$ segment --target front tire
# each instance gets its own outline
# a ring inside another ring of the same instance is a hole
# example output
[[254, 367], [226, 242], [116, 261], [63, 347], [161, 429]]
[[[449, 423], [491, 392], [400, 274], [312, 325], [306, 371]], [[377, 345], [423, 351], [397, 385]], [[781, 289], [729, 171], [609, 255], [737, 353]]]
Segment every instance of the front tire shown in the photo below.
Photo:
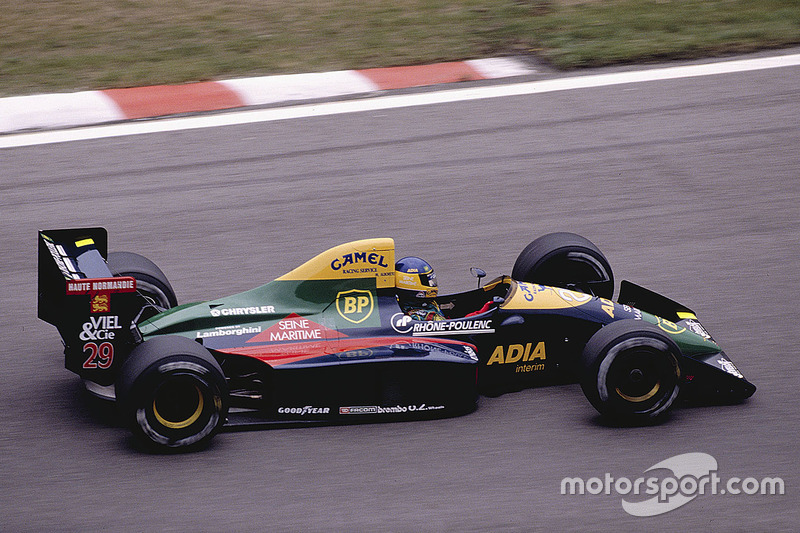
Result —
[[658, 420], [669, 410], [679, 393], [681, 373], [678, 361], [681, 351], [674, 342], [654, 325], [635, 320], [621, 320], [603, 327], [592, 336], [585, 346], [580, 362], [581, 386], [586, 397], [601, 414], [616, 422], [642, 424]]
[[116, 383], [117, 398], [123, 418], [136, 437], [147, 445], [156, 449], [179, 449], [198, 448], [206, 445], [220, 429], [226, 420], [228, 405], [228, 388], [221, 368], [209, 351], [190, 339], [176, 336], [164, 336], [148, 340], [134, 348], [122, 367]]
[[614, 291], [614, 281], [612, 269], [608, 261], [601, 251], [588, 239], [573, 233], [560, 232], [547, 234], [534, 240], [519, 254], [512, 271], [512, 278], [521, 281], [569, 289], [605, 298], [611, 299]]

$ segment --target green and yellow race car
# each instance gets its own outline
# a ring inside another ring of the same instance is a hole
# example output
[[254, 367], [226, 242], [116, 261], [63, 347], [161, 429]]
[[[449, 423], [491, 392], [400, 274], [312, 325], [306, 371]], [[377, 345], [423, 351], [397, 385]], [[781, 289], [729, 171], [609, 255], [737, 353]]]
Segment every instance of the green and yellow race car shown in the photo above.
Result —
[[[148, 258], [129, 252], [108, 252], [107, 234], [103, 227], [40, 231], [39, 236], [39, 317], [57, 327], [65, 344], [65, 366], [82, 378], [91, 394], [117, 401], [122, 416], [138, 438], [155, 448], [199, 448], [225, 426], [339, 423], [453, 416], [474, 410], [479, 393], [491, 394], [556, 383], [579, 382], [590, 403], [609, 420], [630, 425], [660, 420], [677, 400], [738, 403], [756, 391], [687, 307], [624, 280], [615, 302], [613, 272], [604, 255], [587, 239], [571, 233], [551, 233], [535, 240], [519, 255], [511, 274], [482, 284], [485, 272], [473, 267], [479, 286], [469, 292], [439, 296], [432, 271], [407, 258], [396, 260], [392, 238], [365, 239], [333, 247], [272, 282], [237, 295], [180, 305], [165, 274]], [[408, 303], [415, 298], [425, 313], [410, 312]]]

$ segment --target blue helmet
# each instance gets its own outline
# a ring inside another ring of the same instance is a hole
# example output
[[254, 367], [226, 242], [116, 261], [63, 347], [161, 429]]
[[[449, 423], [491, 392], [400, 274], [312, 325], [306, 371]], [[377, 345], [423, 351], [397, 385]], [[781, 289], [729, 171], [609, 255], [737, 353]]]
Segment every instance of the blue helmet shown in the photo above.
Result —
[[438, 294], [438, 288], [435, 274], [431, 265], [421, 258], [413, 257], [405, 257], [397, 261], [395, 267], [395, 283], [399, 293], [397, 294], [415, 298], [435, 298]]

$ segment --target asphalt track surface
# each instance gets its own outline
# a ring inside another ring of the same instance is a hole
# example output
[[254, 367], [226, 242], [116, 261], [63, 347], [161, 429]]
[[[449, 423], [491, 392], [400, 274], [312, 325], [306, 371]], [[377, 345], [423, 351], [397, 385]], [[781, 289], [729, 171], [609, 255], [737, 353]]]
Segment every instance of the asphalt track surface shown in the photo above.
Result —
[[[0, 205], [3, 222], [0, 449], [0, 528], [4, 531], [244, 531], [440, 531], [633, 530], [795, 531], [799, 522], [798, 291], [800, 284], [800, 67], [771, 70], [230, 127], [0, 150]], [[587, 236], [606, 253], [618, 279], [630, 279], [690, 306], [759, 391], [743, 405], [679, 408], [662, 426], [622, 429], [602, 424], [575, 384], [483, 398], [476, 413], [439, 421], [224, 433], [202, 453], [161, 456], [140, 452], [106, 409], [94, 405], [64, 366], [56, 329], [36, 319], [36, 230], [81, 225], [107, 226], [112, 249], [137, 251], [160, 263], [184, 303], [234, 293], [273, 279], [332, 245], [367, 236], [394, 236], [398, 254], [419, 254], [433, 263], [446, 292], [471, 288], [468, 266], [480, 266], [493, 275], [510, 272], [516, 255], [534, 237], [552, 231], [573, 231]], [[622, 510], [620, 493], [562, 495], [564, 477], [636, 479], [660, 461], [694, 451], [715, 457], [720, 479], [781, 477], [785, 495], [702, 494], [675, 510], [649, 518], [634, 517]]]

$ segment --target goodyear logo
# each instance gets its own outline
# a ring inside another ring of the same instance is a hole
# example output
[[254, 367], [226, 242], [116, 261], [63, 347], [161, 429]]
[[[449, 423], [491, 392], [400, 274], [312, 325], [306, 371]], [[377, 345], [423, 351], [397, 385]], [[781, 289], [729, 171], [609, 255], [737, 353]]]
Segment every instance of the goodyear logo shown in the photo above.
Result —
[[336, 309], [340, 316], [351, 323], [358, 324], [363, 322], [370, 317], [374, 309], [374, 299], [372, 293], [367, 290], [352, 289], [354, 290], [338, 292], [336, 300]]

